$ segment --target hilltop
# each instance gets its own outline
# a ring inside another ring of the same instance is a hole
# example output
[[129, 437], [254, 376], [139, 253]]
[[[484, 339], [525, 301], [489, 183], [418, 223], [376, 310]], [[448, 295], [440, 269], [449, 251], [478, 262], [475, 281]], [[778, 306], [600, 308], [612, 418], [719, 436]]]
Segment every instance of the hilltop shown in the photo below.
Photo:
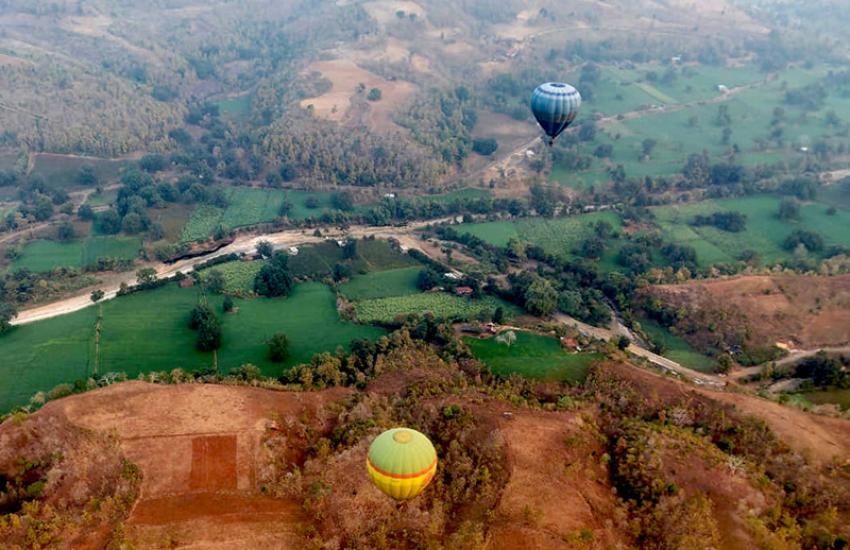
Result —
[[[725, 547], [751, 546], [784, 537], [837, 536], [847, 526], [849, 477], [838, 468], [850, 455], [845, 436], [849, 422], [784, 409], [780, 417], [773, 413], [778, 406], [750, 396], [701, 391], [624, 363], [600, 363], [580, 389], [549, 383], [497, 382], [467, 359], [443, 359], [428, 347], [396, 335], [376, 357], [376, 376], [359, 389], [340, 387], [309, 391], [283, 391], [230, 385], [124, 383], [52, 402], [31, 416], [12, 418], [0, 427], [0, 440], [31, 443], [3, 446], [0, 468], [11, 481], [23, 458], [33, 466], [21, 487], [26, 490], [22, 529], [14, 521], [0, 525], [7, 540], [22, 545], [27, 535], [76, 547], [98, 547], [123, 540], [138, 548], [195, 545], [236, 548], [268, 545], [297, 548], [332, 540], [343, 546], [411, 547], [430, 541], [454, 548], [510, 548], [517, 541], [548, 547], [628, 547], [643, 541], [687, 546], [697, 538]], [[398, 507], [371, 486], [362, 464], [369, 441], [383, 428], [400, 423], [420, 428], [436, 442], [441, 462], [437, 478], [422, 497]], [[796, 529], [785, 533], [770, 519], [777, 509], [799, 518]], [[313, 368], [312, 385], [324, 386], [329, 366], [301, 367], [302, 379]], [[116, 503], [108, 513], [82, 515], [96, 500]], [[827, 520], [825, 503], [836, 507], [837, 515]], [[784, 430], [792, 419], [798, 430]]]

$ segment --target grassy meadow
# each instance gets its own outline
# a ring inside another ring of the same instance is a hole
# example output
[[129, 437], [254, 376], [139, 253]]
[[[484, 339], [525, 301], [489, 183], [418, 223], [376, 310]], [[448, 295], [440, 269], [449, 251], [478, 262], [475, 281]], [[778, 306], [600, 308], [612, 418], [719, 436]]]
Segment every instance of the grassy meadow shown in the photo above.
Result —
[[124, 259], [133, 259], [137, 257], [142, 246], [142, 240], [138, 237], [111, 236], [107, 237], [91, 237], [87, 239], [64, 242], [45, 240], [37, 240], [29, 242], [23, 249], [20, 255], [12, 265], [12, 269], [27, 269], [34, 272], [47, 272], [59, 267], [71, 267], [80, 268], [92, 264], [100, 257], [110, 257]]
[[[110, 372], [124, 372], [132, 378], [140, 373], [178, 368], [193, 370], [212, 367], [214, 355], [195, 350], [195, 333], [188, 328], [189, 313], [199, 300], [198, 289], [182, 289], [172, 284], [162, 288], [121, 297], [74, 313], [15, 328], [0, 339], [0, 353], [6, 358], [0, 365], [0, 412], [24, 403], [37, 391], [46, 391], [57, 385]], [[237, 313], [221, 314], [222, 296], [211, 296], [208, 301], [220, 315], [223, 329], [223, 344], [218, 353], [219, 370], [223, 373], [248, 362], [259, 366], [266, 375], [277, 376], [283, 368], [307, 361], [316, 353], [333, 350], [356, 339], [381, 337], [385, 332], [381, 329], [340, 320], [336, 310], [336, 298], [330, 287], [317, 283], [298, 284], [288, 299], [235, 299]], [[286, 332], [290, 340], [290, 358], [283, 364], [272, 363], [267, 356], [267, 340], [278, 331]], [[99, 347], [95, 343], [96, 326], [100, 317], [101, 333]]]
[[661, 355], [686, 367], [700, 372], [709, 373], [714, 372], [714, 361], [693, 348], [683, 339], [662, 326], [648, 319], [640, 319], [640, 326], [654, 342], [661, 344], [665, 350]]
[[355, 276], [349, 281], [339, 286], [339, 290], [348, 300], [364, 300], [416, 294], [421, 292], [417, 285], [417, 279], [422, 268], [414, 266], [405, 268], [374, 272]]
[[517, 374], [527, 378], [551, 381], [562, 381], [576, 383], [583, 381], [586, 375], [588, 367], [594, 362], [601, 359], [601, 355], [593, 353], [567, 353], [561, 347], [557, 339], [524, 332], [516, 332], [516, 342], [510, 346], [499, 342], [494, 338], [480, 339], [467, 337], [463, 338], [475, 356], [489, 367], [492, 372], [501, 376]]

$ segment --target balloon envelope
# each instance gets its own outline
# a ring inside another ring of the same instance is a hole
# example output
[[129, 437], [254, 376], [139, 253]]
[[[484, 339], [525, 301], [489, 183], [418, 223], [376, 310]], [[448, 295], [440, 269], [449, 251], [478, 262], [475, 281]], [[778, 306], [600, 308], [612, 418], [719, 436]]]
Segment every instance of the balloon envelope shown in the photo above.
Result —
[[564, 131], [576, 118], [581, 102], [581, 94], [572, 86], [565, 83], [550, 82], [538, 86], [532, 94], [531, 103], [531, 109], [537, 121], [544, 131], [550, 137], [550, 142]]
[[369, 448], [367, 460], [367, 470], [370, 477], [379, 490], [396, 500], [406, 500], [416, 497], [430, 482], [436, 472], [437, 464], [437, 455], [434, 446], [424, 434], [408, 428], [396, 428], [384, 432], [375, 439]]

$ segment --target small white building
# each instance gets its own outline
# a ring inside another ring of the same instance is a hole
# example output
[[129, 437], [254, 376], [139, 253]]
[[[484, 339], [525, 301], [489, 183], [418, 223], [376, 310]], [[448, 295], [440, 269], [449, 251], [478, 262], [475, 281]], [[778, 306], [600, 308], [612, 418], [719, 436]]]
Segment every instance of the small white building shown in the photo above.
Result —
[[298, 247], [292, 246], [287, 249], [288, 254], [292, 256], [295, 256], [299, 254], [299, 250]]
[[382, 196], [385, 198], [390, 199], [394, 199], [396, 198], [396, 194], [394, 193], [386, 193]]
[[462, 275], [455, 272], [448, 272], [444, 274], [444, 277], [451, 280], [460, 280], [462, 277]]
[[729, 92], [729, 88], [726, 85], [722, 84], [718, 84], [717, 87], [717, 91], [721, 92], [721, 93], [725, 94]]

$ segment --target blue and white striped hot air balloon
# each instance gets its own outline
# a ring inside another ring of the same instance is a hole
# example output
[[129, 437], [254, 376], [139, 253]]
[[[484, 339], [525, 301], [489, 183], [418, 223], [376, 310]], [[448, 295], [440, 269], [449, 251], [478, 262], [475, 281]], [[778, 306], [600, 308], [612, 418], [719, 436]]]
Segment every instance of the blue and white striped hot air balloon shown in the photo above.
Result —
[[581, 94], [572, 86], [565, 83], [550, 82], [538, 86], [532, 94], [531, 103], [531, 109], [537, 121], [549, 138], [548, 143], [552, 145], [556, 137], [562, 133], [576, 118], [581, 102]]

